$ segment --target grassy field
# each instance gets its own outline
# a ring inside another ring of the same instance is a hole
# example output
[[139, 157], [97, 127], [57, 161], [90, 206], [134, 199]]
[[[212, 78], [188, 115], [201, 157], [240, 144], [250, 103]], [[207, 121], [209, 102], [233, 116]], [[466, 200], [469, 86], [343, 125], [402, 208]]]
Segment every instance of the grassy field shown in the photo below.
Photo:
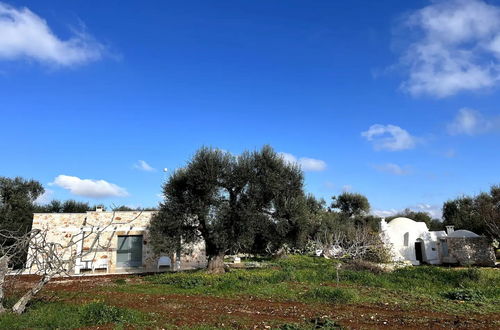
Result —
[[143, 276], [85, 278], [76, 280], [59, 280], [49, 285], [40, 298], [32, 304], [24, 315], [7, 314], [0, 317], [0, 328], [10, 329], [27, 328], [70, 328], [95, 326], [147, 328], [274, 328], [278, 329], [349, 328], [376, 328], [381, 327], [406, 328], [443, 326], [451, 327], [500, 328], [500, 274], [497, 269], [477, 268], [449, 268], [426, 266], [405, 268], [390, 272], [367, 270], [358, 265], [342, 264], [337, 274], [337, 262], [321, 258], [292, 256], [276, 260], [264, 260], [261, 269], [235, 269], [221, 275], [210, 275], [202, 271], [171, 273]]

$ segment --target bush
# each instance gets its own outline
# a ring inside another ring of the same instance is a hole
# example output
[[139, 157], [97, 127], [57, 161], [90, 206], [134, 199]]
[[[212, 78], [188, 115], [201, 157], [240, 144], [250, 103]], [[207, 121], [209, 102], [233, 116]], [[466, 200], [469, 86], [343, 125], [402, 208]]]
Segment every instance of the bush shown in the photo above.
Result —
[[363, 257], [363, 260], [376, 263], [389, 263], [391, 262], [393, 258], [392, 254], [391, 249], [386, 246], [382, 244], [379, 245], [375, 246], [374, 246], [368, 249]]
[[317, 287], [309, 291], [305, 295], [306, 299], [314, 300], [329, 303], [346, 303], [354, 301], [357, 297], [356, 292], [350, 289], [340, 288], [336, 288], [323, 286], [321, 287]]
[[109, 306], [102, 302], [96, 301], [82, 306], [79, 311], [79, 316], [82, 324], [87, 325], [101, 325], [111, 323], [128, 323], [134, 320], [134, 315], [128, 310], [113, 306]]
[[125, 279], [121, 278], [113, 280], [113, 283], [119, 285], [123, 285], [127, 283], [127, 281]]
[[481, 292], [477, 290], [471, 289], [455, 289], [444, 293], [444, 297], [450, 300], [471, 301], [476, 301], [483, 300], [484, 298]]
[[330, 319], [326, 318], [317, 318], [310, 320], [307, 325], [292, 323], [283, 324], [279, 329], [282, 330], [300, 330], [305, 329], [334, 329], [339, 330], [344, 328], [341, 326], [336, 322]]
[[363, 260], [351, 260], [345, 263], [343, 268], [347, 270], [358, 271], [368, 271], [371, 273], [376, 274], [380, 274], [384, 272], [384, 271], [380, 266], [375, 263]]

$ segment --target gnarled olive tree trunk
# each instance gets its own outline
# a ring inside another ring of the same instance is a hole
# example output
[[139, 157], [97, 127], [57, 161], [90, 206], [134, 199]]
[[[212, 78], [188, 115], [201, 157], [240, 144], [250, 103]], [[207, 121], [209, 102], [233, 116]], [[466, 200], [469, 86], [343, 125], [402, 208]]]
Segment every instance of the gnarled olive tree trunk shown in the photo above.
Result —
[[10, 258], [7, 256], [2, 256], [0, 259], [0, 314], [4, 313], [6, 311], [4, 306], [3, 305], [4, 296], [5, 296], [4, 290], [5, 278], [9, 271], [10, 270], [8, 266]]
[[220, 274], [225, 272], [224, 261], [224, 253], [218, 253], [220, 254], [213, 255], [209, 255], [208, 259], [207, 272], [214, 274]]
[[26, 308], [26, 306], [35, 295], [51, 280], [52, 276], [50, 275], [44, 275], [36, 285], [32, 288], [18, 300], [18, 302], [13, 306], [12, 310], [13, 312], [18, 314], [22, 314]]

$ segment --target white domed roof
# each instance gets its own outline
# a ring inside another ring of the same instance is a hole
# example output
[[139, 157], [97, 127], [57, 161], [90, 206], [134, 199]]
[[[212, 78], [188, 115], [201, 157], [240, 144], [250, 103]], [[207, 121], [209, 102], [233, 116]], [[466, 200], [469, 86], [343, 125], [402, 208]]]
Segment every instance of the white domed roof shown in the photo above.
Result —
[[416, 230], [418, 227], [418, 230], [428, 230], [427, 225], [423, 222], [418, 222], [406, 217], [398, 217], [388, 222], [388, 227], [392, 228], [393, 229], [398, 228], [398, 230], [404, 230], [402, 229], [411, 230]]
[[415, 223], [415, 221], [411, 219], [404, 217], [399, 217], [389, 221], [389, 224], [393, 225], [397, 225], [409, 223]]
[[449, 234], [448, 237], [479, 237], [479, 235], [475, 234], [476, 233], [466, 230], [458, 230]]

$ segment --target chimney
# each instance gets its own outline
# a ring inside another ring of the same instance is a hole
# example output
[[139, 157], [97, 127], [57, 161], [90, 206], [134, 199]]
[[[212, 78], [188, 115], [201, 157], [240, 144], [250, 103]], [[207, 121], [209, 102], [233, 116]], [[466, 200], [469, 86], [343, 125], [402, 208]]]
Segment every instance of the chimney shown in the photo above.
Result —
[[98, 212], [103, 212], [103, 207], [101, 206], [97, 206], [95, 211]]
[[446, 227], [446, 231], [448, 235], [454, 232], [454, 226], [452, 225], [447, 225]]

